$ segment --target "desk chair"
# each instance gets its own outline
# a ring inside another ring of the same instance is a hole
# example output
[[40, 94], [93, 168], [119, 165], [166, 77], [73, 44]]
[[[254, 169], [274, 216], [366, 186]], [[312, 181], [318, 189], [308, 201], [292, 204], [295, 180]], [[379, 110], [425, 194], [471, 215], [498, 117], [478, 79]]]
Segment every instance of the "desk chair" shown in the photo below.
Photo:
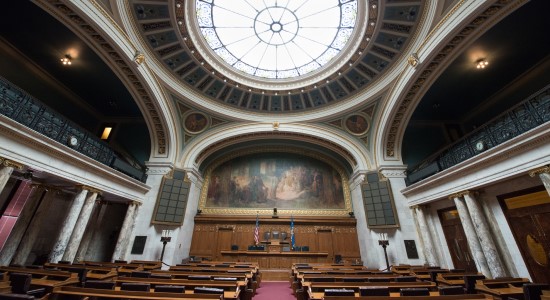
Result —
[[427, 288], [401, 288], [400, 291], [400, 296], [430, 296], [429, 289]]
[[92, 280], [88, 280], [84, 282], [83, 287], [86, 288], [101, 289], [114, 290], [116, 283], [113, 281], [108, 281]]
[[9, 276], [9, 281], [10, 279], [12, 289], [12, 293], [32, 296], [40, 298], [45, 294], [45, 288], [31, 289], [32, 274], [28, 273], [11, 273]]
[[438, 288], [440, 296], [441, 295], [458, 295], [465, 294], [464, 288], [461, 286], [439, 286]]
[[123, 282], [121, 285], [121, 290], [130, 291], [138, 291], [149, 292], [150, 290], [150, 284], [148, 283], [131, 283]]
[[185, 293], [185, 286], [171, 285], [157, 285], [154, 290], [154, 292], [158, 292], [177, 293]]
[[390, 296], [390, 292], [388, 287], [361, 287], [360, 286], [359, 291], [360, 296]]

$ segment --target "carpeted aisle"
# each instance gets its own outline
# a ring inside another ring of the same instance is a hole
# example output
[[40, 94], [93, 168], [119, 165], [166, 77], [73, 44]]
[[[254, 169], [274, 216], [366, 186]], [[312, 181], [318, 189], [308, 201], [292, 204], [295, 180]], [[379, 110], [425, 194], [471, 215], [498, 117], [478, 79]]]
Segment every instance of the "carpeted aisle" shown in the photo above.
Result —
[[292, 290], [288, 281], [284, 282], [284, 281], [277, 282], [279, 281], [262, 281], [261, 286], [256, 290], [256, 294], [253, 298], [253, 300], [296, 300], [296, 297], [292, 294]]

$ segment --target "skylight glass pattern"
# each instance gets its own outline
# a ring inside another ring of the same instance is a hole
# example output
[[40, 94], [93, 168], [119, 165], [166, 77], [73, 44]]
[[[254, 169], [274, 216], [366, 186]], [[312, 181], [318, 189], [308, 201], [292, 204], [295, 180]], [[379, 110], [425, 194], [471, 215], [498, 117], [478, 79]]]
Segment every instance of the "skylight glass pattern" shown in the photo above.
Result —
[[316, 70], [328, 63], [343, 49], [351, 37], [357, 18], [357, 0], [196, 0], [197, 20], [203, 37], [214, 52], [228, 64], [239, 71], [258, 77], [273, 79], [295, 78]]

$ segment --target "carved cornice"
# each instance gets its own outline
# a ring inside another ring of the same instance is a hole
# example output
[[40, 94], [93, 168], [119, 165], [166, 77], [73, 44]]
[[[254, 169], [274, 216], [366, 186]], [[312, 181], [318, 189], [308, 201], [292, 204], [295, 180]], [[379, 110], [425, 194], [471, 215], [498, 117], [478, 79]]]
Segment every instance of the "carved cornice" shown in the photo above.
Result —
[[0, 166], [3, 167], [8, 167], [16, 169], [21, 170], [23, 169], [23, 165], [21, 164], [5, 158], [0, 157]]
[[550, 174], [550, 166], [545, 166], [538, 168], [528, 172], [530, 177], [534, 177], [541, 174], [546, 173], [546, 174]]

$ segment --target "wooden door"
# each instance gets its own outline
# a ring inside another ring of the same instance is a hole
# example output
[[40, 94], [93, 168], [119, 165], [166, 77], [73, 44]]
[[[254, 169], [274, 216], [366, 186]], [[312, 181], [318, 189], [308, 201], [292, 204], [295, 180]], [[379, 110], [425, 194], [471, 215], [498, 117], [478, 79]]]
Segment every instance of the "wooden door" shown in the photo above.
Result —
[[230, 250], [231, 248], [233, 233], [234, 228], [232, 227], [219, 227], [218, 230], [217, 236], [216, 257], [215, 259], [219, 261], [223, 260], [222, 258], [221, 251], [224, 250]]
[[500, 197], [501, 203], [510, 227], [533, 281], [537, 283], [550, 283], [550, 237], [548, 234], [550, 231], [550, 197], [547, 191], [542, 187]]
[[476, 266], [471, 254], [470, 248], [467, 241], [465, 233], [456, 208], [447, 209], [438, 211], [439, 216], [445, 237], [453, 263], [455, 269], [463, 269], [468, 272], [477, 272]]
[[330, 261], [334, 261], [333, 244], [332, 231], [333, 230], [329, 228], [327, 229], [317, 229], [318, 247], [318, 251], [321, 252], [327, 252], [328, 254], [328, 260]]

